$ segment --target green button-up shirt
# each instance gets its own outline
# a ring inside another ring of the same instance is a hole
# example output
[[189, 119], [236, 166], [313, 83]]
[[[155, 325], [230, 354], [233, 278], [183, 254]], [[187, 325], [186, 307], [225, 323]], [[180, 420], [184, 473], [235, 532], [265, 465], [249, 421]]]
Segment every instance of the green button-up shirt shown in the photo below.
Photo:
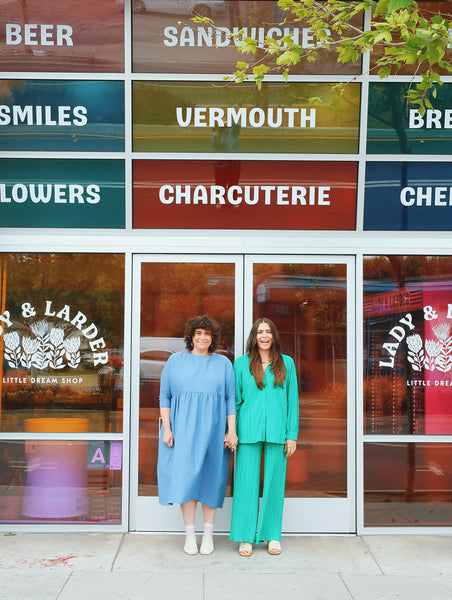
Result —
[[286, 370], [286, 378], [282, 387], [274, 387], [274, 377], [270, 365], [265, 369], [264, 380], [265, 386], [261, 391], [257, 386], [254, 378], [249, 369], [249, 356], [245, 355], [238, 358], [234, 364], [236, 379], [237, 430], [239, 443], [254, 443], [259, 442], [284, 443], [288, 440], [297, 440], [299, 424], [299, 404], [297, 378], [293, 359], [286, 355], [282, 355]]

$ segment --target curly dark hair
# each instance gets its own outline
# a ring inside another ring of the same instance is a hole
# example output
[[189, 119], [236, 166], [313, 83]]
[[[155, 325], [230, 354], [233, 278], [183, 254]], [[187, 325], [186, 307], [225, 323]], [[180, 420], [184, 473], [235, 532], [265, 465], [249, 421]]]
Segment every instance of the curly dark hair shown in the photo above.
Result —
[[208, 315], [203, 315], [201, 316], [197, 316], [190, 319], [186, 322], [184, 336], [185, 343], [187, 350], [191, 351], [193, 348], [193, 337], [196, 329], [203, 329], [211, 332], [212, 340], [208, 350], [211, 353], [215, 352], [220, 340], [220, 335], [221, 331], [218, 323]]

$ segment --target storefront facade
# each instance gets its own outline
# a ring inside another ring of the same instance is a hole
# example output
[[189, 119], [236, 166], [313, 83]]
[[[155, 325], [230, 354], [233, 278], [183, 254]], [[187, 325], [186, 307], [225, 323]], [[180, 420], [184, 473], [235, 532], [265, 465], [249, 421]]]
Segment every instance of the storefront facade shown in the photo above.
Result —
[[[131, 2], [64, 0], [57, 9], [50, 0], [0, 3], [0, 47], [3, 69], [0, 85], [0, 353], [3, 357], [0, 394], [0, 530], [62, 530], [181, 531], [179, 511], [159, 506], [156, 479], [159, 378], [167, 357], [183, 348], [184, 321], [195, 314], [209, 313], [223, 327], [220, 351], [232, 360], [242, 354], [252, 321], [260, 315], [272, 318], [280, 331], [284, 352], [294, 357], [299, 381], [300, 437], [297, 452], [289, 462], [283, 530], [289, 533], [451, 532], [452, 520], [452, 270], [451, 219], [452, 77], [448, 75], [424, 117], [405, 103], [411, 74], [394, 75], [384, 82], [369, 74], [370, 58], [346, 67], [338, 66], [333, 52], [325, 52], [316, 63], [301, 63], [287, 81], [270, 74], [260, 90], [251, 82], [235, 85], [224, 81], [238, 58], [232, 35], [244, 28], [254, 37], [291, 35], [309, 48], [313, 32], [297, 23], [282, 25], [276, 2], [187, 2], [147, 0]], [[217, 530], [228, 532], [234, 469], [232, 461], [225, 505], [217, 516]], [[217, 27], [190, 21], [189, 7], [210, 11]], [[342, 94], [334, 87], [339, 81], [349, 83]], [[422, 3], [444, 10], [445, 3]], [[320, 105], [310, 104], [311, 97], [322, 97]]]

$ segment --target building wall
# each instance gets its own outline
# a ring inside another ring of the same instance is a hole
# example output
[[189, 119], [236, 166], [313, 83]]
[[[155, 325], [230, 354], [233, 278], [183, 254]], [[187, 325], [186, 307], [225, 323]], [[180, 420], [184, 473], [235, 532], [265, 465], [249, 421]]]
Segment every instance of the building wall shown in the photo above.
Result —
[[[329, 531], [450, 527], [452, 413], [450, 397], [452, 295], [451, 220], [452, 77], [446, 76], [424, 117], [405, 102], [413, 75], [404, 71], [381, 81], [371, 71], [374, 56], [347, 66], [338, 65], [333, 51], [320, 51], [317, 62], [300, 61], [285, 84], [280, 75], [269, 74], [260, 89], [250, 81], [237, 86], [224, 80], [240, 57], [230, 36], [243, 29], [258, 37], [290, 35], [308, 48], [315, 43], [309, 27], [290, 22], [282, 26], [276, 2], [208, 2], [216, 26], [190, 21], [189, 2], [145, 0], [141, 3], [32, 0], [0, 3], [0, 226], [1, 290], [0, 521], [4, 527], [144, 528], [137, 516], [139, 497], [155, 496], [158, 374], [171, 344], [177, 346], [185, 318], [202, 309], [223, 321], [223, 351], [232, 358], [241, 353], [252, 318], [265, 313], [277, 321], [289, 352], [296, 359], [303, 421], [299, 457], [288, 476], [288, 497], [299, 499], [349, 498], [353, 515], [347, 526], [328, 524]], [[316, 422], [338, 433], [330, 450], [315, 437]], [[449, 9], [451, 2], [425, 3], [425, 10]], [[303, 523], [291, 527], [305, 532]]]

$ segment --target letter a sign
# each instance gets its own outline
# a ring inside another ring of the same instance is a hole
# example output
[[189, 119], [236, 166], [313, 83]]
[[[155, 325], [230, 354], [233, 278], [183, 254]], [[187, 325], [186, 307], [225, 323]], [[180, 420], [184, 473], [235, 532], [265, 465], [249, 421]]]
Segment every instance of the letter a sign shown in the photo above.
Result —
[[110, 469], [110, 443], [105, 441], [101, 442], [88, 442], [87, 453], [87, 469]]

